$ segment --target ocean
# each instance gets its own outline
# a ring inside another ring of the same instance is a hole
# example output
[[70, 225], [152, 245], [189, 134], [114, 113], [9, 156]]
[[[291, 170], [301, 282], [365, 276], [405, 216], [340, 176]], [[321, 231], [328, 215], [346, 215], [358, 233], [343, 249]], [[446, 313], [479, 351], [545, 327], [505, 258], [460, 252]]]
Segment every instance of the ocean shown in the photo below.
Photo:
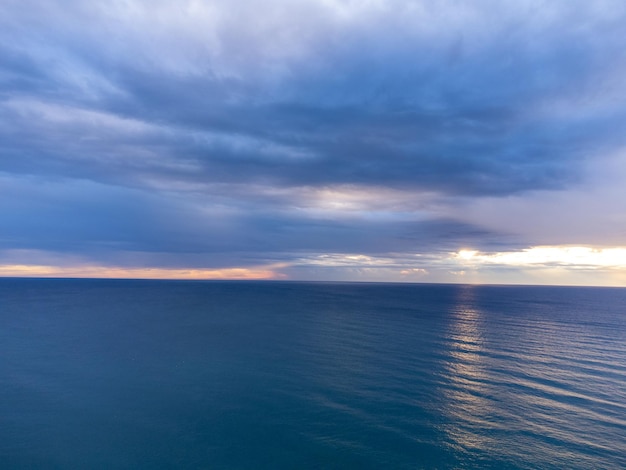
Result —
[[0, 468], [7, 469], [476, 469], [626, 469], [626, 289], [604, 288], [275, 282], [0, 279]]

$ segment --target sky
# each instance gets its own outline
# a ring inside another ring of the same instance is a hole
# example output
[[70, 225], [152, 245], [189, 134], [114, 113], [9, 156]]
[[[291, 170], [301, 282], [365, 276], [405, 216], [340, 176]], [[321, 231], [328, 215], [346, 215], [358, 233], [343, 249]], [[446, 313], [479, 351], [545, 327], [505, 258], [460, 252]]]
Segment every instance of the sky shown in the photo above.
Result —
[[626, 3], [622, 0], [517, 0], [513, 3], [493, 0], [212, 0], [3, 0], [0, 4], [0, 276], [428, 282], [626, 286]]

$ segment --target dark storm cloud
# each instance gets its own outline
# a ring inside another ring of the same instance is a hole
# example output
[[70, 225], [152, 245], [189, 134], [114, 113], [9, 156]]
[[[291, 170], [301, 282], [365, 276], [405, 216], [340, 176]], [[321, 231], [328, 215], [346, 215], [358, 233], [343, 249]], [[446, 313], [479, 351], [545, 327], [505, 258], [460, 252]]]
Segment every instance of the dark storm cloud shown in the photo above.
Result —
[[[365, 220], [341, 211], [315, 215], [303, 210], [302, 193], [330, 188], [371, 188], [373, 201], [381, 188], [441, 198], [501, 197], [541, 189], [564, 189], [581, 181], [584, 162], [624, 145], [626, 114], [624, 2], [466, 2], [325, 2], [117, 2], [18, 2], [10, 0], [0, 5], [0, 169], [4, 177], [1, 236], [3, 249], [33, 248], [94, 254], [100, 250], [169, 253], [246, 253], [247, 257], [303, 251], [380, 253], [495, 245], [500, 234], [432, 212], [415, 210], [415, 220]], [[289, 190], [283, 195], [266, 196], [267, 187]]]
[[[174, 50], [159, 53], [157, 44], [131, 42], [143, 33], [149, 38], [158, 33], [137, 31], [141, 24], [117, 32], [117, 46], [109, 44], [116, 23], [106, 16], [106, 2], [91, 11], [70, 5], [68, 11], [77, 15], [77, 25], [54, 8], [44, 8], [58, 24], [46, 25], [27, 17], [44, 31], [21, 30], [18, 39], [5, 34], [4, 42], [15, 46], [4, 50], [5, 99], [41, 99], [159, 126], [130, 142], [106, 129], [93, 129], [83, 136], [81, 127], [60, 126], [28, 117], [40, 139], [31, 139], [26, 131], [3, 136], [4, 169], [12, 171], [10, 159], [22, 158], [23, 171], [37, 172], [56, 165], [56, 171], [104, 179], [119, 170], [129, 178], [140, 177], [154, 165], [131, 153], [123, 167], [102, 167], [97, 155], [128, 152], [128, 145], [147, 148], [156, 154], [194, 163], [194, 169], [187, 174], [176, 172], [164, 178], [212, 181], [262, 181], [284, 185], [366, 184], [425, 189], [454, 194], [506, 194], [530, 189], [563, 187], [577, 178], [577, 163], [602, 145], [621, 142], [623, 108], [597, 106], [597, 87], [618, 86], [599, 82], [608, 72], [623, 74], [622, 33], [623, 6], [609, 16], [583, 17], [574, 8], [590, 9], [558, 2], [559, 7], [535, 2], [534, 8], [512, 9], [507, 18], [489, 14], [490, 2], [474, 4], [484, 17], [466, 31], [461, 27], [424, 37], [411, 30], [421, 28], [420, 18], [390, 33], [398, 18], [386, 11], [381, 25], [357, 24], [350, 28], [333, 27], [334, 39], [318, 38], [295, 58], [254, 59], [254, 51], [267, 55], [263, 44], [245, 44], [246, 52], [227, 74], [222, 59], [206, 55], [179, 61]], [[550, 109], [574, 102], [581, 103], [585, 115], [555, 115]], [[237, 41], [218, 28], [220, 46], [228, 52]], [[320, 30], [328, 29], [328, 18], [320, 18]], [[38, 165], [41, 155], [56, 161]], [[86, 31], [92, 25], [102, 36]], [[93, 25], [79, 23], [85, 16]], [[270, 7], [281, 13], [280, 3]]]

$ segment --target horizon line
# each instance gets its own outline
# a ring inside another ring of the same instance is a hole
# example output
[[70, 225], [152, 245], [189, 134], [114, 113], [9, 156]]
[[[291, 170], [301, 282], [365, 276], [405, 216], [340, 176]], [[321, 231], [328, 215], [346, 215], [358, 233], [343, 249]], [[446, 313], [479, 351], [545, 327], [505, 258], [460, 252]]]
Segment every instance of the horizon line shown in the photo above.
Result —
[[452, 286], [491, 287], [553, 287], [576, 288], [597, 288], [626, 289], [626, 286], [610, 285], [564, 284], [537, 284], [515, 283], [487, 283], [411, 281], [391, 280], [387, 281], [353, 280], [321, 280], [317, 279], [309, 280], [305, 279], [251, 278], [183, 278], [115, 277], [69, 277], [47, 276], [0, 276], [0, 280], [29, 280], [82, 281], [134, 281], [177, 282], [206, 283], [212, 282], [245, 283], [295, 283], [318, 284], [378, 284], [401, 285], [429, 285]]

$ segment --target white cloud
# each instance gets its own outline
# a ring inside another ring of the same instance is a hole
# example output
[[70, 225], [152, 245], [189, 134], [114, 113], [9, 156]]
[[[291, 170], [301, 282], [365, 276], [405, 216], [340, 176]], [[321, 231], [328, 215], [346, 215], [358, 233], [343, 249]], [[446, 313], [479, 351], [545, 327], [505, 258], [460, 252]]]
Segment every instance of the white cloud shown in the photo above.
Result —
[[497, 265], [517, 267], [540, 266], [552, 266], [557, 265], [571, 268], [592, 269], [612, 268], [619, 269], [626, 269], [626, 247], [606, 248], [600, 248], [569, 246], [542, 246], [529, 248], [519, 251], [484, 253], [473, 250], [461, 250], [451, 258], [460, 264], [478, 268], [483, 265]]

